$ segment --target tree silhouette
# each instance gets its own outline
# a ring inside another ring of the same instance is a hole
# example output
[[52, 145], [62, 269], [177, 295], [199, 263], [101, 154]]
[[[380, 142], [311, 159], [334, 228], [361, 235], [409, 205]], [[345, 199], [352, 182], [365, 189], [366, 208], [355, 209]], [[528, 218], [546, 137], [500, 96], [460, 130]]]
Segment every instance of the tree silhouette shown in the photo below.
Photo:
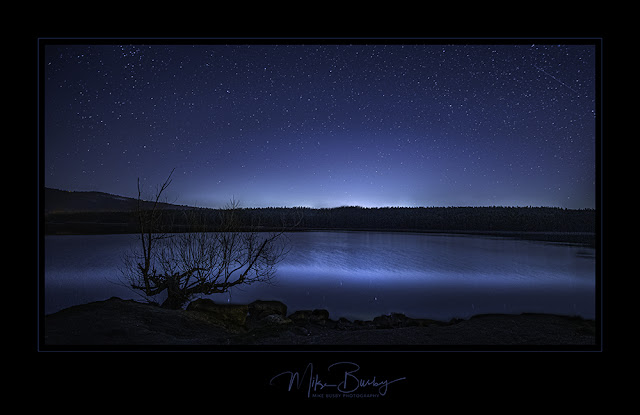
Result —
[[[171, 174], [157, 190], [152, 207], [147, 209], [142, 208], [140, 186], [138, 181], [138, 205], [137, 212], [140, 246], [124, 257], [124, 273], [130, 287], [143, 293], [149, 300], [165, 292], [167, 296], [161, 307], [178, 309], [196, 296], [223, 293], [235, 286], [270, 282], [274, 277], [277, 265], [288, 252], [288, 239], [284, 232], [286, 228], [284, 222], [279, 232], [257, 232], [254, 226], [241, 220], [239, 203], [233, 199], [224, 209], [218, 211], [217, 221], [212, 220], [211, 210], [193, 209], [169, 212], [160, 207], [159, 200], [171, 182]], [[169, 233], [176, 215], [182, 215], [181, 222], [187, 224], [181, 233]]]

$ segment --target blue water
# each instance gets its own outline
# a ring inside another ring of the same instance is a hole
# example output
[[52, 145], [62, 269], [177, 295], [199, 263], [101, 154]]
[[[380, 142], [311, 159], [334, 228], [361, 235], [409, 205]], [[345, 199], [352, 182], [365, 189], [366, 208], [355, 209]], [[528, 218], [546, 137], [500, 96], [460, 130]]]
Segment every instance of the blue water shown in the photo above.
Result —
[[[275, 285], [257, 284], [209, 297], [218, 302], [247, 303], [258, 299], [283, 301], [291, 312], [300, 309], [323, 308], [329, 310], [331, 318], [366, 319], [393, 312], [400, 312], [412, 317], [437, 319], [466, 318], [478, 313], [514, 313], [531, 312], [552, 313], [595, 318], [596, 290], [595, 249], [583, 247], [496, 237], [374, 232], [302, 232], [289, 234], [291, 250], [285, 260], [278, 266]], [[122, 285], [122, 254], [137, 243], [136, 235], [103, 235], [77, 236], [45, 236], [44, 290], [38, 292], [44, 299], [46, 314], [74, 305], [115, 297], [142, 300], [139, 294]]]

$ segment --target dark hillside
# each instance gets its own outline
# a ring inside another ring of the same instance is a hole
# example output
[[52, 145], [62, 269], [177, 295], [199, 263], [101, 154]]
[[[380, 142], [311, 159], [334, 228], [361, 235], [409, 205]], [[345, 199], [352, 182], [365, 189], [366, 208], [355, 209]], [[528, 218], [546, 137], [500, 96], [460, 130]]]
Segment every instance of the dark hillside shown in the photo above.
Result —
[[47, 214], [51, 213], [101, 211], [128, 211], [136, 207], [136, 199], [117, 196], [100, 192], [75, 192], [46, 188], [44, 190], [44, 213]]
[[[135, 211], [137, 204], [137, 199], [93, 191], [83, 192], [67, 191], [48, 188], [44, 188], [44, 211], [45, 215], [53, 213], [96, 212], [126, 212]], [[164, 209], [185, 209], [185, 206], [180, 206], [167, 203], [158, 203]], [[142, 201], [146, 209], [152, 207], [152, 202]]]

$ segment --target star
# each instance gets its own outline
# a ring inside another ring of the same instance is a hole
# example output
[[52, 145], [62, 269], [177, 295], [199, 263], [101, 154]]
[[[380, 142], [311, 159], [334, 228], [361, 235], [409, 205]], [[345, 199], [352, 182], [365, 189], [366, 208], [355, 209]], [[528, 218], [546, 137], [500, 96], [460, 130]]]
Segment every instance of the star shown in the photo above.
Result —
[[[176, 191], [184, 200], [217, 203], [231, 193], [261, 206], [278, 200], [292, 207], [331, 191], [331, 199], [317, 204], [342, 204], [339, 194], [369, 205], [397, 205], [409, 199], [422, 206], [485, 205], [504, 198], [524, 206], [594, 207], [595, 191], [596, 48], [592, 41], [533, 45], [524, 40], [508, 44], [413, 42], [402, 44], [326, 44], [250, 45], [198, 43], [191, 45], [152, 42], [124, 45], [84, 42], [80, 44], [46, 44], [43, 65], [47, 186], [71, 190], [99, 190], [130, 197], [138, 176], [161, 182], [169, 169], [189, 163], [182, 182], [175, 180]], [[90, 181], [84, 181], [80, 163], [62, 162], [80, 148], [85, 156], [85, 164], [96, 166]], [[209, 195], [208, 184], [213, 176], [218, 184], [217, 195]], [[316, 171], [332, 171], [323, 183]], [[108, 152], [85, 150], [109, 147]], [[577, 185], [573, 177], [586, 178]]]

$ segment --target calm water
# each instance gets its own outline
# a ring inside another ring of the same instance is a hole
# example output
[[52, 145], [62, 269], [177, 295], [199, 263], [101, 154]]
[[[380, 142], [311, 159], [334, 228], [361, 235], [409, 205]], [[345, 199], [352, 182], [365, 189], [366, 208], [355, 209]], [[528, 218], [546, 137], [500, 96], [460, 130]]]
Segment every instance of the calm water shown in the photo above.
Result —
[[[447, 320], [454, 317], [465, 318], [478, 313], [506, 313], [539, 312], [576, 315], [595, 319], [595, 250], [590, 248], [491, 237], [371, 232], [306, 232], [289, 234], [292, 250], [278, 268], [276, 285], [258, 284], [209, 297], [218, 302], [247, 303], [257, 299], [279, 300], [287, 304], [289, 313], [299, 309], [326, 308], [331, 318], [366, 319], [392, 312], [402, 312], [411, 317]], [[138, 242], [134, 235], [95, 235], [89, 236], [45, 236], [44, 288], [45, 314], [70, 306], [117, 296], [126, 299], [142, 300], [138, 294], [121, 285], [121, 258], [125, 250]]]

